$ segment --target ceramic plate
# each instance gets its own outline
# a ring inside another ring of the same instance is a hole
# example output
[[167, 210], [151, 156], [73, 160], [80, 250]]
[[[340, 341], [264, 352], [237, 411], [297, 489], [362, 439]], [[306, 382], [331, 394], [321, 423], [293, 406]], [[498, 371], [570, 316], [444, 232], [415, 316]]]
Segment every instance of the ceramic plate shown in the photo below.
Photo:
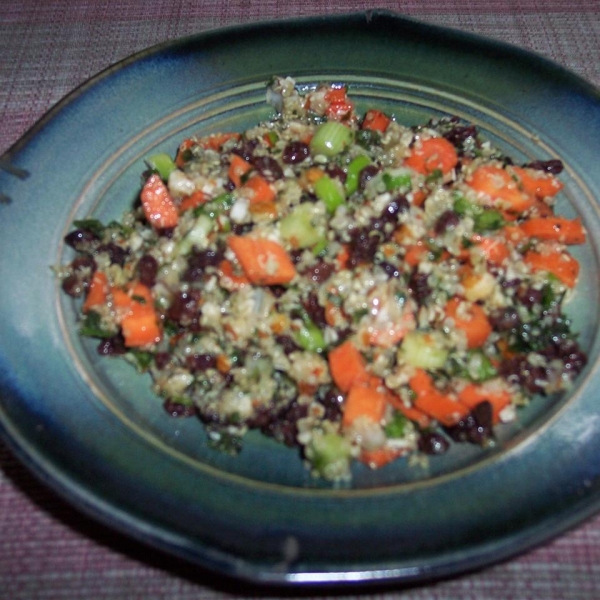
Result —
[[[0, 422], [8, 442], [29, 466], [79, 507], [128, 534], [223, 574], [257, 582], [281, 583], [422, 580], [474, 569], [518, 553], [561, 532], [595, 512], [600, 501], [600, 426], [598, 357], [600, 216], [595, 198], [600, 198], [600, 96], [592, 86], [544, 59], [498, 43], [377, 12], [253, 25], [206, 33], [152, 48], [108, 69], [71, 94], [38, 123], [3, 158], [31, 174], [26, 180], [0, 173], [0, 191], [13, 200], [0, 206], [0, 231], [2, 298], [0, 326]], [[471, 122], [509, 154], [523, 160], [561, 157], [565, 164], [561, 214], [582, 217], [590, 232], [590, 244], [575, 250], [583, 270], [580, 286], [568, 309], [590, 362], [570, 395], [535, 401], [515, 425], [501, 430], [496, 448], [457, 447], [425, 468], [410, 468], [401, 460], [376, 472], [357, 465], [352, 486], [335, 488], [309, 478], [296, 452], [252, 433], [236, 459], [210, 449], [199, 421], [170, 419], [150, 390], [149, 380], [121, 362], [98, 358], [93, 346], [77, 338], [73, 303], [61, 294], [50, 268], [69, 256], [62, 240], [74, 219], [92, 216], [105, 221], [120, 217], [139, 189], [144, 157], [158, 150], [173, 153], [181, 139], [193, 133], [242, 129], [272, 114], [265, 102], [265, 86], [273, 74], [290, 75], [306, 86], [323, 80], [347, 83], [360, 111], [373, 104], [393, 113], [400, 122], [413, 125], [441, 115], [457, 115]]]

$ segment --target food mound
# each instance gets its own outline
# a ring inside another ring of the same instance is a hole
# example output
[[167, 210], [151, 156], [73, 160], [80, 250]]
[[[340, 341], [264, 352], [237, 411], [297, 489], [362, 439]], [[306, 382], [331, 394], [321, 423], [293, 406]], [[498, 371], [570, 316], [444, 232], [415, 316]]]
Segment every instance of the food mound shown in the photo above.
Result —
[[348, 479], [355, 460], [377, 469], [402, 456], [415, 460], [447, 451], [452, 441], [493, 445], [495, 425], [515, 419], [518, 408], [538, 396], [567, 390], [587, 362], [562, 308], [578, 281], [579, 264], [567, 247], [587, 240], [581, 221], [557, 215], [553, 209], [561, 190], [559, 159], [518, 165], [480, 137], [475, 126], [446, 117], [408, 127], [374, 107], [359, 115], [343, 84], [300, 88], [291, 78], [274, 78], [266, 94], [277, 116], [242, 133], [226, 132], [184, 139], [174, 159], [164, 153], [148, 157], [138, 202], [119, 222], [77, 221], [66, 239], [75, 257], [57, 270], [65, 293], [82, 298], [80, 335], [99, 338], [98, 353], [123, 357], [151, 375], [155, 391], [171, 416], [199, 418], [205, 425], [210, 443], [226, 452], [239, 452], [244, 434], [252, 428], [298, 449], [313, 474], [331, 480]]

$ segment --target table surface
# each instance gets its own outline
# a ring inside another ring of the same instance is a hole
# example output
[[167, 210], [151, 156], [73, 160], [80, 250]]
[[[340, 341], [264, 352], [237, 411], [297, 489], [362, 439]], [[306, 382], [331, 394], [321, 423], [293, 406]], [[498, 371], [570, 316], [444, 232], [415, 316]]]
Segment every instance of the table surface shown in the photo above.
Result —
[[[14, 3], [0, 2], [0, 155], [46, 111], [85, 79], [132, 53], [164, 41], [210, 29], [243, 22], [380, 8], [390, 9], [419, 19], [488, 36], [545, 55], [600, 87], [600, 4], [595, 0], [407, 0], [398, 2], [322, 1], [287, 2], [283, 0], [50, 0], [45, 2], [24, 0]], [[228, 581], [139, 544], [87, 518], [34, 478], [0, 441], [0, 598], [12, 599], [161, 599], [249, 597], [284, 594], [250, 588], [237, 582]], [[513, 560], [473, 573], [424, 586], [400, 587], [361, 591], [362, 596], [436, 600], [457, 599], [465, 600], [586, 599], [600, 598], [600, 518], [596, 517], [562, 536]], [[348, 589], [340, 591], [304, 590], [301, 597], [356, 597], [357, 590]], [[289, 598], [300, 592], [292, 591], [285, 594]]]

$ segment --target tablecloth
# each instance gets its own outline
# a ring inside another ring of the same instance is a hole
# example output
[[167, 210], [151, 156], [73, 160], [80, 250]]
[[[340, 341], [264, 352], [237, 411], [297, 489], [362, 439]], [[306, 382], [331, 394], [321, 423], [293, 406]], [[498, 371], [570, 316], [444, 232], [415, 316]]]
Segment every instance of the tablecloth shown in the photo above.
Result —
[[[240, 0], [22, 0], [16, 2], [0, 1], [0, 154], [24, 133], [46, 110], [90, 76], [130, 54], [157, 43], [220, 26], [269, 19], [385, 8], [426, 21], [496, 38], [547, 56], [600, 87], [600, 4], [595, 0], [408, 0], [397, 2], [326, 1]], [[146, 547], [86, 517], [30, 474], [0, 441], [0, 599], [162, 599], [252, 597], [265, 595], [294, 597], [298, 590], [288, 592], [259, 590], [220, 577]], [[476, 572], [425, 585], [364, 590], [304, 590], [301, 597], [372, 597], [422, 600], [589, 599], [600, 598], [600, 520], [599, 516], [539, 548], [511, 560]]]

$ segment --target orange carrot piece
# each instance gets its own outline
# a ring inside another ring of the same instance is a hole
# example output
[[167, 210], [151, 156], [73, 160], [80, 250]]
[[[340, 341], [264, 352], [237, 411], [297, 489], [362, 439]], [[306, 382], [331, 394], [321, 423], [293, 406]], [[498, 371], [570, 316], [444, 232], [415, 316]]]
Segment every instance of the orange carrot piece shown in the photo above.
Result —
[[578, 261], [568, 253], [555, 250], [546, 252], [540, 252], [531, 250], [526, 253], [523, 258], [524, 262], [534, 271], [545, 271], [552, 274], [568, 287], [573, 288], [577, 281], [579, 274], [580, 266]]
[[104, 272], [100, 271], [95, 271], [92, 277], [87, 294], [87, 295], [82, 307], [83, 313], [87, 312], [94, 307], [106, 304], [108, 296], [109, 288], [108, 278]]
[[489, 165], [484, 165], [476, 168], [467, 184], [474, 190], [488, 195], [492, 200], [506, 203], [509, 209], [518, 212], [525, 210], [534, 204], [534, 199], [530, 196], [520, 190], [517, 183], [508, 172], [500, 167]]
[[177, 208], [165, 184], [158, 174], [153, 174], [147, 180], [142, 189], [140, 197], [145, 216], [149, 223], [156, 229], [174, 228], [177, 225], [179, 217]]
[[579, 218], [569, 219], [557, 216], [552, 217], [539, 217], [531, 218], [521, 224], [520, 226], [527, 236], [543, 240], [557, 241], [561, 243], [573, 245], [586, 243], [586, 232]]
[[353, 384], [348, 393], [344, 403], [342, 424], [347, 427], [360, 417], [365, 417], [372, 420], [377, 423], [383, 418], [387, 402], [387, 393], [377, 388], [379, 387], [370, 382], [362, 382], [360, 381]]
[[253, 168], [250, 163], [240, 156], [236, 154], [231, 154], [230, 159], [230, 165], [228, 171], [229, 179], [232, 181], [236, 188], [240, 188], [242, 185], [242, 178]]
[[236, 132], [227, 132], [225, 133], [217, 133], [211, 134], [200, 139], [199, 143], [202, 147], [206, 149], [210, 149], [216, 151], [221, 151], [225, 143], [231, 139], [239, 140], [242, 136]]
[[404, 259], [407, 264], [412, 267], [416, 267], [423, 259], [423, 258], [428, 252], [426, 245], [420, 241], [415, 244], [408, 246], [405, 253]]
[[123, 317], [121, 321], [121, 328], [124, 339], [125, 346], [130, 347], [138, 347], [160, 342], [161, 336], [161, 331], [155, 312], [141, 313], [134, 313]]
[[471, 410], [484, 401], [489, 401], [492, 406], [493, 422], [499, 423], [499, 414], [511, 401], [511, 396], [509, 392], [505, 390], [500, 390], [492, 392], [486, 391], [482, 386], [471, 383], [465, 386], [458, 394], [459, 401], [471, 409]]
[[178, 168], [182, 168], [185, 164], [187, 162], [185, 158], [186, 152], [198, 144], [197, 140], [191, 139], [185, 139], [179, 146], [175, 160], [175, 163]]
[[368, 375], [365, 361], [361, 353], [351, 340], [347, 340], [340, 345], [330, 351], [328, 355], [328, 361], [331, 375], [333, 380], [336, 385], [342, 392], [347, 393], [356, 381], [364, 381], [368, 379]]
[[361, 126], [362, 129], [366, 129], [383, 133], [388, 127], [391, 121], [390, 117], [381, 111], [372, 108], [365, 113]]
[[296, 275], [295, 267], [290, 257], [283, 247], [275, 241], [267, 239], [231, 235], [226, 242], [234, 253], [246, 276], [251, 283], [258, 285], [275, 285], [289, 283]]
[[561, 181], [551, 174], [512, 165], [511, 169], [518, 178], [523, 191], [532, 196], [539, 198], [552, 197], [559, 193], [564, 187]]
[[439, 169], [444, 174], [448, 173], [458, 164], [458, 156], [455, 148], [447, 139], [440, 137], [436, 137], [423, 140], [415, 145], [410, 156], [405, 161], [405, 165], [424, 175], [428, 175]]
[[233, 265], [230, 261], [226, 260], [222, 260], [219, 264], [218, 268], [219, 276], [227, 278], [229, 286], [234, 287], [240, 287], [246, 285], [250, 283], [249, 279], [244, 275], [236, 274], [234, 270]]
[[[492, 327], [482, 307], [474, 303], [464, 301], [457, 297], [453, 297], [447, 303], [445, 309], [446, 315], [453, 319], [456, 328], [464, 332], [467, 339], [467, 345], [469, 349], [480, 347], [484, 344], [492, 331]], [[459, 315], [459, 307], [464, 304], [466, 307], [465, 316]]]
[[454, 400], [436, 389], [430, 376], [423, 369], [418, 369], [409, 381], [409, 385], [416, 395], [414, 406], [419, 410], [446, 426], [450, 426], [454, 425], [464, 416], [469, 412], [469, 408], [457, 400]]
[[372, 450], [362, 450], [359, 459], [361, 462], [373, 469], [378, 469], [392, 462], [407, 452], [406, 450], [385, 446], [380, 448]]
[[489, 263], [496, 265], [500, 265], [510, 256], [510, 252], [507, 246], [498, 238], [490, 238], [482, 237], [476, 245], [477, 248]]
[[324, 115], [330, 119], [337, 120], [341, 120], [348, 116], [352, 111], [354, 107], [353, 103], [347, 98], [347, 90], [345, 86], [341, 86], [337, 87], [332, 87], [325, 93], [324, 98], [328, 105]]
[[335, 259], [339, 270], [343, 270], [347, 268], [350, 255], [350, 250], [348, 244], [343, 244], [340, 250]]
[[203, 191], [197, 190], [190, 195], [183, 198], [179, 205], [179, 212], [181, 213], [194, 208], [203, 204], [207, 202], [209, 198]]
[[272, 185], [261, 175], [256, 174], [251, 176], [241, 188], [249, 192], [248, 197], [250, 204], [266, 203], [270, 203], [274, 201], [276, 197], [276, 192]]

